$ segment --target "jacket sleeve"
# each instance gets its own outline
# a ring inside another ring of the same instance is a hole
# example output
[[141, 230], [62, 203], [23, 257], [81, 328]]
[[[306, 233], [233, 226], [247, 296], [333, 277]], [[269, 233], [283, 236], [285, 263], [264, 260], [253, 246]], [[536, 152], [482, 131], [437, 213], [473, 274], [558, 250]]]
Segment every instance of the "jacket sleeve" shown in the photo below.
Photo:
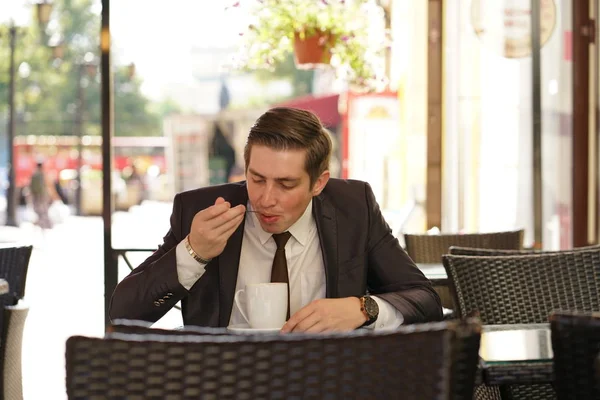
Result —
[[164, 238], [163, 242], [155, 252], [118, 284], [112, 296], [109, 313], [111, 319], [134, 319], [155, 322], [159, 319], [189, 292], [179, 283], [176, 262], [176, 247], [183, 238], [181, 230], [182, 226], [181, 215], [181, 198], [178, 194], [174, 200], [173, 210], [170, 220], [170, 229]]
[[368, 258], [367, 286], [370, 293], [384, 299], [401, 312], [404, 318], [404, 324], [442, 320], [441, 302], [431, 283], [418, 268], [405, 251], [400, 246], [383, 217], [370, 186], [365, 183], [365, 193], [368, 209], [369, 221]]

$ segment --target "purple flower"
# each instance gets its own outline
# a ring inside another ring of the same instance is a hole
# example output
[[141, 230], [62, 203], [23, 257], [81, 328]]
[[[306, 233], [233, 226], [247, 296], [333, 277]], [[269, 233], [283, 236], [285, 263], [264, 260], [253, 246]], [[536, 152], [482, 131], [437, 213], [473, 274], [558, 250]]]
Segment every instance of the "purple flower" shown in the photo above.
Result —
[[238, 7], [240, 6], [240, 1], [238, 1], [233, 4], [229, 6], [224, 7], [226, 12], [229, 8]]

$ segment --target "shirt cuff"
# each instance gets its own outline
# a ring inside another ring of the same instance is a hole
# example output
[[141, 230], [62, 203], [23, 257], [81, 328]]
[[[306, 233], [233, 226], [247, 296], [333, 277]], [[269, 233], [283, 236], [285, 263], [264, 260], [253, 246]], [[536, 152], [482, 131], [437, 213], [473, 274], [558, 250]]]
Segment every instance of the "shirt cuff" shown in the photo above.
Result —
[[194, 284], [201, 278], [205, 271], [206, 264], [199, 263], [190, 255], [185, 246], [185, 242], [181, 241], [176, 248], [176, 255], [177, 273], [179, 282], [188, 292]]
[[370, 329], [377, 330], [391, 330], [396, 329], [403, 323], [404, 319], [402, 313], [387, 301], [377, 297], [378, 296], [371, 296], [371, 298], [375, 300], [379, 308], [379, 312], [377, 320], [373, 323], [364, 328]]

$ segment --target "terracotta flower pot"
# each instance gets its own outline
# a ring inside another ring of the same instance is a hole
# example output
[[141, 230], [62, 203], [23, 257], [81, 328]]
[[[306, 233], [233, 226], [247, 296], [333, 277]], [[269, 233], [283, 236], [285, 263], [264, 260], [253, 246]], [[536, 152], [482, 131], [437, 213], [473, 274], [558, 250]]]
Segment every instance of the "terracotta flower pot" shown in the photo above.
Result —
[[328, 32], [319, 32], [313, 35], [302, 38], [299, 32], [296, 32], [294, 36], [294, 42], [295, 62], [298, 69], [313, 69], [330, 63], [331, 57], [331, 49], [335, 42], [335, 37]]

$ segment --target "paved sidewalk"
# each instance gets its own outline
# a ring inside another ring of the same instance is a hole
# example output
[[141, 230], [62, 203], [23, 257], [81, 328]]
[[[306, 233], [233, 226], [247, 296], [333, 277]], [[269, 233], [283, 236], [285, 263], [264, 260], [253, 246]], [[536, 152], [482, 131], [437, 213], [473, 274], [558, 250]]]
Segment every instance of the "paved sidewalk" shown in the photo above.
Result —
[[[104, 293], [103, 226], [101, 217], [80, 217], [72, 216], [45, 233], [30, 223], [25, 223], [19, 228], [0, 226], [0, 238], [17, 234], [21, 244], [34, 244], [34, 250], [30, 261], [25, 298], [30, 309], [24, 332], [23, 356], [24, 400], [50, 399], [55, 400], [66, 399], [65, 386], [65, 343], [68, 337], [75, 335], [100, 336], [104, 335]], [[124, 213], [116, 213], [113, 218], [113, 242], [120, 241], [128, 247], [152, 247], [160, 243], [168, 225], [169, 206], [149, 204]], [[165, 327], [174, 327], [182, 325], [179, 311], [173, 310], [156, 324]], [[119, 280], [130, 272], [123, 261], [119, 267]], [[135, 266], [148, 255], [141, 254], [130, 258]]]
[[71, 217], [66, 223], [57, 225], [44, 234], [36, 230], [30, 233], [30, 238], [34, 248], [29, 268], [25, 298], [30, 309], [24, 332], [23, 359], [24, 399], [66, 399], [65, 386], [65, 359], [64, 352], [66, 339], [73, 335], [100, 336], [104, 333], [103, 308], [103, 276], [102, 227], [100, 219]]

